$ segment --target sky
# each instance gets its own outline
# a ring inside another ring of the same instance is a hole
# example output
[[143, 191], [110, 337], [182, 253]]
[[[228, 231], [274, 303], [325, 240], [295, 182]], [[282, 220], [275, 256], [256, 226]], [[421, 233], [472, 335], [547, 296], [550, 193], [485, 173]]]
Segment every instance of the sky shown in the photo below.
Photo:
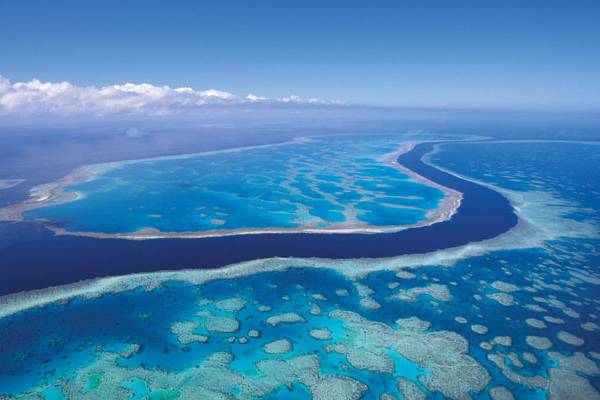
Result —
[[[156, 92], [178, 106], [223, 102], [223, 96], [205, 98], [210, 88], [232, 95], [230, 102], [262, 101], [274, 105], [288, 102], [329, 104], [334, 100], [374, 106], [467, 108], [600, 109], [600, 1], [535, 1], [350, 1], [163, 1], [143, 0], [62, 1], [0, 0], [0, 99], [5, 108], [35, 110], [69, 103], [69, 110], [84, 102], [92, 111], [116, 97], [120, 103], [125, 89], [128, 107], [136, 105], [123, 85], [132, 82], [135, 94], [143, 97], [143, 107], [160, 110], [164, 104], [155, 105]], [[176, 88], [192, 89], [184, 99]], [[68, 88], [58, 86], [59, 82], [68, 82]]]

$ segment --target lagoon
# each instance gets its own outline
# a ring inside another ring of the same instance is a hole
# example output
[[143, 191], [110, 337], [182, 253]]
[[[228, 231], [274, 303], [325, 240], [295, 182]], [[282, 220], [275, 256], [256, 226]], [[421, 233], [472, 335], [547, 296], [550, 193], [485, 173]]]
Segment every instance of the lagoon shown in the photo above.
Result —
[[89, 236], [137, 238], [158, 237], [200, 237], [263, 232], [388, 232], [447, 219], [458, 205], [460, 194], [415, 175], [395, 163], [396, 156], [410, 147], [411, 138], [375, 135], [307, 138], [276, 145], [84, 166], [57, 182], [32, 189], [33, 198], [24, 205], [22, 214], [25, 219], [42, 221], [57, 232]]

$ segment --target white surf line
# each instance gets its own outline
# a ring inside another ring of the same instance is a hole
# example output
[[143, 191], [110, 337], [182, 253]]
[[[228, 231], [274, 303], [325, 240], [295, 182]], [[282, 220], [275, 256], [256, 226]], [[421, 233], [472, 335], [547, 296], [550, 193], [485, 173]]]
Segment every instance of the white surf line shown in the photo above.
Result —
[[462, 259], [484, 255], [496, 251], [543, 247], [546, 242], [563, 237], [580, 238], [598, 238], [597, 228], [587, 223], [566, 219], [563, 214], [572, 210], [570, 206], [546, 192], [517, 192], [504, 189], [456, 174], [450, 171], [444, 171], [460, 178], [491, 188], [506, 196], [515, 210], [519, 220], [516, 226], [507, 232], [491, 239], [427, 253], [374, 259], [330, 259], [308, 258], [274, 258], [255, 260], [239, 263], [213, 269], [192, 269], [173, 271], [162, 271], [92, 279], [70, 284], [43, 289], [0, 296], [0, 319], [34, 307], [40, 307], [60, 301], [68, 301], [76, 297], [93, 298], [106, 294], [123, 292], [139, 288], [153, 290], [168, 281], [177, 281], [197, 285], [217, 279], [234, 279], [264, 272], [284, 271], [291, 268], [326, 268], [334, 270], [350, 279], [358, 279], [377, 271], [396, 271], [404, 269], [415, 269], [428, 265], [440, 265], [450, 267]]
[[26, 181], [24, 180], [26, 179], [0, 179], [0, 190], [3, 190], [12, 188], [17, 186]]
[[[461, 193], [434, 182], [398, 164], [397, 159], [400, 155], [412, 150], [417, 144], [436, 142], [440, 140], [407, 141], [401, 145], [400, 149], [383, 157], [383, 162], [410, 176], [413, 180], [442, 191], [445, 196], [441, 204], [426, 213], [426, 219], [413, 224], [384, 226], [380, 227], [371, 226], [366, 223], [354, 226], [306, 227], [294, 228], [251, 228], [222, 230], [216, 229], [205, 231], [163, 231], [150, 227], [131, 233], [107, 233], [84, 231], [72, 231], [48, 224], [44, 225], [57, 235], [63, 235], [111, 239], [143, 240], [167, 238], [192, 239], [257, 234], [315, 233], [334, 234], [346, 234], [350, 233], [363, 234], [392, 233], [407, 229], [423, 227], [449, 220], [457, 211], [462, 199]], [[196, 157], [245, 151], [260, 148], [265, 148], [302, 143], [328, 136], [335, 137], [364, 137], [364, 135], [330, 135], [298, 137], [286, 142], [218, 150], [206, 152], [183, 154], [92, 164], [81, 166], [57, 181], [33, 187], [30, 191], [34, 197], [21, 203], [0, 209], [0, 220], [23, 221], [23, 212], [74, 201], [82, 197], [81, 193], [64, 191], [67, 186], [91, 180], [100, 173], [120, 166], [146, 162], [179, 159], [187, 159]], [[467, 136], [466, 139], [455, 139], [459, 142], [473, 138], [480, 140], [486, 138], [479, 136]], [[391, 135], [372, 135], [376, 136], [393, 136]]]

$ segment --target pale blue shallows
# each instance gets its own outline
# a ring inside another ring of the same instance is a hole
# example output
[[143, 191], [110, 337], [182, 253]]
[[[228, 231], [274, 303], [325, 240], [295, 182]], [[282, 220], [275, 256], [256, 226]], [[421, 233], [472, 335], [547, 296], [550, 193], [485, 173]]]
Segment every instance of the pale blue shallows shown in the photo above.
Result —
[[346, 136], [310, 139], [283, 145], [184, 157], [175, 157], [122, 163], [99, 173], [95, 179], [67, 187], [66, 191], [76, 191], [82, 196], [80, 200], [25, 212], [27, 219], [46, 219], [67, 230], [107, 233], [132, 233], [144, 228], [154, 228], [164, 232], [173, 232], [252, 229], [257, 228], [344, 228], [362, 226], [393, 226], [413, 224], [427, 219], [427, 212], [437, 207], [444, 195], [440, 190], [415, 181], [395, 167], [386, 164], [383, 159], [385, 155], [395, 151], [410, 138], [395, 136]]

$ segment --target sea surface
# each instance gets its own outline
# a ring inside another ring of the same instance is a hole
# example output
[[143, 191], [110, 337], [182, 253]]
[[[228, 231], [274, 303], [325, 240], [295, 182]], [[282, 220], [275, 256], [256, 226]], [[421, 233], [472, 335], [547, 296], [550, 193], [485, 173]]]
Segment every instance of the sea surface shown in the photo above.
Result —
[[71, 283], [86, 279], [135, 273], [192, 268], [214, 268], [246, 261], [276, 257], [317, 257], [334, 259], [386, 257], [425, 253], [489, 239], [506, 232], [517, 224], [518, 219], [508, 199], [495, 190], [459, 177], [424, 163], [421, 159], [432, 151], [434, 144], [425, 142], [417, 145], [412, 150], [400, 155], [397, 162], [404, 167], [461, 194], [460, 206], [451, 219], [421, 227], [406, 227], [402, 230], [379, 234], [349, 233], [263, 233], [217, 236], [199, 239], [178, 240], [170, 237], [153, 240], [98, 239], [80, 236], [55, 235], [44, 225], [30, 221], [0, 224], [0, 255], [5, 265], [18, 265], [20, 268], [9, 268], [4, 271], [6, 279], [0, 282], [0, 294], [5, 294]]
[[340, 136], [307, 138], [279, 145], [195, 155], [133, 161], [93, 166], [98, 171], [91, 179], [65, 187], [66, 191], [79, 193], [79, 200], [24, 212], [25, 218], [47, 220], [54, 226], [77, 232], [116, 233], [131, 233], [150, 228], [165, 232], [199, 232], [288, 228], [350, 228], [410, 225], [426, 220], [428, 212], [436, 208], [445, 194], [438, 189], [415, 181], [395, 167], [387, 164], [384, 158], [412, 139], [407, 137], [376, 135], [372, 136]]
[[[141, 276], [132, 290], [99, 291], [23, 311], [0, 319], [0, 392], [9, 398], [59, 399], [82, 398], [182, 399], [187, 398], [394, 399], [442, 398], [461, 399], [541, 399], [552, 398], [589, 399], [600, 398], [600, 206], [600, 146], [585, 143], [517, 143], [442, 144], [427, 162], [499, 190], [516, 208], [519, 224], [495, 238], [417, 256], [343, 260], [282, 258], [248, 263], [231, 269], [245, 273], [205, 280], [203, 270]], [[125, 282], [136, 280], [134, 276], [120, 278]]]

